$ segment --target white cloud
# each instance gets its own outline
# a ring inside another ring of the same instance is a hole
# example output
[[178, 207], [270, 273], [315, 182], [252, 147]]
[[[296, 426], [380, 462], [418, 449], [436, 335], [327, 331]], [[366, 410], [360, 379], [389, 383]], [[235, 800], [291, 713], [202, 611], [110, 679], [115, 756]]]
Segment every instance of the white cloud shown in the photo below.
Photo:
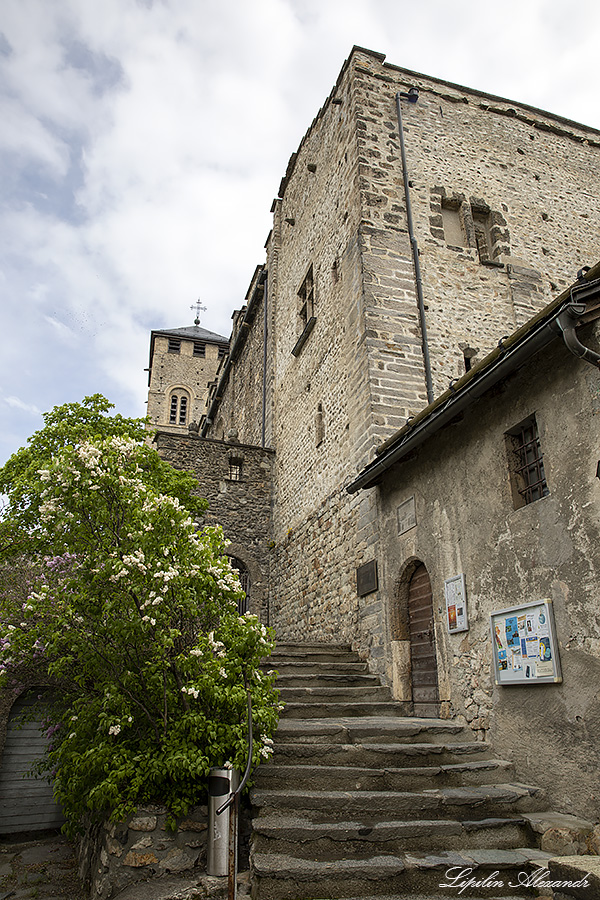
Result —
[[11, 408], [26, 412], [37, 416], [41, 415], [41, 410], [33, 404], [26, 403], [16, 396], [8, 396], [4, 398], [4, 402]]
[[[386, 53], [388, 62], [543, 107], [600, 126], [600, 101], [596, 89], [594, 37], [600, 14], [590, 0], [572, 7], [562, 0], [506, 1], [499, 10], [468, 0], [427, 0], [411, 5], [393, 0], [115, 0], [84, 4], [79, 0], [4, 0], [0, 14], [0, 160], [4, 197], [0, 212], [0, 323], [7, 340], [0, 363], [0, 379], [32, 411], [103, 390], [125, 414], [144, 413], [148, 333], [152, 327], [172, 327], [193, 321], [189, 306], [199, 297], [208, 308], [201, 321], [210, 329], [228, 335], [232, 309], [241, 304], [271, 224], [269, 210], [289, 158], [329, 92], [353, 43]], [[6, 402], [0, 408], [5, 453], [24, 440], [22, 409]]]

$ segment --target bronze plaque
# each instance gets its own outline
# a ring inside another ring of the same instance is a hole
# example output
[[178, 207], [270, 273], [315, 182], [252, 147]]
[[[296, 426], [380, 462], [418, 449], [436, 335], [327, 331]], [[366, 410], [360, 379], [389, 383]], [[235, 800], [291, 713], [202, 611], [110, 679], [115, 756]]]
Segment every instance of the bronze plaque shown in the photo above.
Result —
[[363, 596], [375, 591], [378, 589], [378, 583], [377, 564], [376, 560], [372, 560], [356, 569], [357, 579], [357, 592], [358, 596]]

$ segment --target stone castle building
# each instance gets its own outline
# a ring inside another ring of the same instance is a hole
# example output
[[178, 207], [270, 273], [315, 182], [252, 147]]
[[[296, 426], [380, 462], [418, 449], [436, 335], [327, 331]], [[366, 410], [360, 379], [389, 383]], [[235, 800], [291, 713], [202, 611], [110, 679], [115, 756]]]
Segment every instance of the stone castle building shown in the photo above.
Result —
[[151, 427], [177, 434], [188, 433], [190, 423], [199, 421], [204, 412], [208, 393], [208, 387], [214, 378], [221, 359], [228, 354], [228, 339], [202, 328], [197, 318], [194, 326], [163, 330], [155, 330], [151, 332], [148, 378], [148, 398], [147, 413]]
[[[354, 47], [328, 97], [290, 160], [272, 208], [273, 226], [241, 309], [234, 314], [232, 336], [215, 373], [208, 365], [228, 343], [218, 335], [195, 338], [191, 329], [152, 332], [149, 408], [161, 455], [196, 474], [211, 505], [206, 521], [222, 522], [248, 586], [250, 608], [275, 628], [279, 639], [350, 642], [405, 704], [407, 714], [465, 716], [479, 739], [487, 737], [529, 777], [549, 788], [563, 809], [599, 818], [597, 777], [600, 718], [599, 506], [600, 396], [598, 305], [600, 226], [600, 132], [545, 112], [390, 65], [381, 54]], [[546, 679], [509, 644], [516, 681], [506, 682], [505, 655], [492, 642], [491, 613], [550, 599], [556, 626], [553, 654], [562, 664]], [[449, 616], [448, 585], [458, 578], [469, 610], [461, 628]], [[198, 419], [206, 383], [211, 383], [198, 432], [187, 430], [188, 419]], [[206, 343], [205, 357], [196, 353], [196, 340]], [[181, 338], [179, 355], [169, 346]]]

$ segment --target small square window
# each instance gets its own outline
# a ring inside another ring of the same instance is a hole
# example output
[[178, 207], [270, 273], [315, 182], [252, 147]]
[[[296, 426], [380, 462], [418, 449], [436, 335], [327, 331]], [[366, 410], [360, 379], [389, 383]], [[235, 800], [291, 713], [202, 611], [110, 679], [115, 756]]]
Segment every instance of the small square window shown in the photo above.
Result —
[[206, 343], [199, 341], [194, 341], [193, 352], [194, 357], [205, 357], [206, 347]]
[[505, 434], [508, 452], [513, 500], [515, 510], [548, 495], [549, 491], [546, 480], [538, 430], [535, 416], [532, 415]]
[[181, 340], [172, 338], [168, 338], [168, 353], [180, 353], [181, 345]]
[[229, 480], [234, 481], [241, 481], [243, 472], [243, 459], [231, 457], [229, 460]]

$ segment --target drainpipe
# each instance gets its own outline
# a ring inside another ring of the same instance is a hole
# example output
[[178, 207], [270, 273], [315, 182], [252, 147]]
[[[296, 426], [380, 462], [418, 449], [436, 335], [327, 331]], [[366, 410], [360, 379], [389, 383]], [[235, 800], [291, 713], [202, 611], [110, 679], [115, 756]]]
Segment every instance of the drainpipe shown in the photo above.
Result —
[[432, 403], [434, 398], [425, 314], [421, 274], [420, 270], [418, 245], [414, 234], [408, 175], [407, 168], [401, 105], [401, 99], [405, 99], [412, 103], [417, 103], [419, 92], [417, 88], [413, 87], [407, 92], [397, 92], [396, 97], [396, 102], [404, 185], [407, 219], [408, 229], [413, 258], [422, 342], [422, 346], [428, 403]]
[[573, 355], [599, 368], [600, 368], [600, 355], [580, 342], [577, 336], [575, 326], [578, 318], [586, 312], [586, 304], [580, 303], [573, 303], [565, 308], [558, 316], [555, 321], [555, 330], [561, 333], [566, 346]]
[[267, 337], [268, 315], [268, 271], [265, 270], [263, 284], [263, 304], [264, 310], [263, 333], [263, 355], [262, 416], [262, 447], [266, 448], [266, 409], [267, 387]]

